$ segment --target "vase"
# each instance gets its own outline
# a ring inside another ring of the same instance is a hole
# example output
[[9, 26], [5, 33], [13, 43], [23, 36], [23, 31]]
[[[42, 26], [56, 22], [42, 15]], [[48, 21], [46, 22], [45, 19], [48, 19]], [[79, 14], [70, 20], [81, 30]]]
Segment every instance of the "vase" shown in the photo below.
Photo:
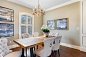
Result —
[[48, 33], [44, 33], [44, 37], [48, 37], [49, 35], [49, 31]]

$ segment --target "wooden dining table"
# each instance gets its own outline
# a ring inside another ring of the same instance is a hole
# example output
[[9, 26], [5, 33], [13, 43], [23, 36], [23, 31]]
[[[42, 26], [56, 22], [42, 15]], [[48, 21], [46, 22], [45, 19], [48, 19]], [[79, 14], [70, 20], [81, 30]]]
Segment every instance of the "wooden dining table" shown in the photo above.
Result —
[[[22, 49], [22, 53], [21, 57], [25, 57], [24, 55], [24, 51], [26, 48], [26, 56], [27, 57], [27, 49], [29, 46], [30, 50], [30, 56], [33, 57], [34, 57], [33, 47], [37, 45], [42, 43], [43, 45], [44, 43], [44, 39], [53, 38], [55, 38], [55, 36], [51, 36], [47, 37], [40, 36], [38, 37], [32, 37], [21, 39], [13, 40], [15, 43], [19, 45]], [[56, 37], [60, 37], [62, 36], [58, 36]]]

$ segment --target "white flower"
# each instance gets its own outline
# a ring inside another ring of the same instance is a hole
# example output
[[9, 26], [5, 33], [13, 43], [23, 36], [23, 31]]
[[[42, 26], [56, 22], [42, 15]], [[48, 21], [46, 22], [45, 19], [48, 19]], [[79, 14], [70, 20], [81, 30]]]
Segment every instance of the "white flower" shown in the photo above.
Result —
[[47, 26], [48, 25], [44, 25], [40, 28], [43, 29], [50, 29], [51, 27], [51, 25]]
[[47, 26], [45, 25], [41, 26], [43, 27]]
[[42, 26], [41, 29], [43, 29]]
[[40, 28], [43, 29], [43, 27]]
[[45, 28], [47, 29], [48, 28], [46, 24]]

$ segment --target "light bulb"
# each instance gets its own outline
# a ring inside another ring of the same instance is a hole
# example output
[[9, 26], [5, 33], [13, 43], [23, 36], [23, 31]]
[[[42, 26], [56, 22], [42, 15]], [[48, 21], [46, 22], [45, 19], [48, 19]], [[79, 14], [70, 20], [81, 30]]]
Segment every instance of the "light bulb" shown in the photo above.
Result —
[[34, 12], [34, 9], [33, 10]]

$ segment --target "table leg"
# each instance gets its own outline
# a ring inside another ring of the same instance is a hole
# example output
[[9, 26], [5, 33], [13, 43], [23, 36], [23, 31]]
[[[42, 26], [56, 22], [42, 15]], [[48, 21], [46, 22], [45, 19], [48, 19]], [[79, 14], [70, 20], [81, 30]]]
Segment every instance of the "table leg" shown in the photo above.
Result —
[[35, 50], [35, 45], [34, 47], [34, 52]]
[[27, 57], [27, 47], [26, 49], [26, 57]]
[[38, 46], [37, 44], [37, 48], [38, 50]]
[[33, 57], [34, 57], [33, 48], [32, 46], [30, 49], [30, 56]]
[[24, 49], [22, 47], [22, 53], [21, 57], [25, 57], [24, 54]]

